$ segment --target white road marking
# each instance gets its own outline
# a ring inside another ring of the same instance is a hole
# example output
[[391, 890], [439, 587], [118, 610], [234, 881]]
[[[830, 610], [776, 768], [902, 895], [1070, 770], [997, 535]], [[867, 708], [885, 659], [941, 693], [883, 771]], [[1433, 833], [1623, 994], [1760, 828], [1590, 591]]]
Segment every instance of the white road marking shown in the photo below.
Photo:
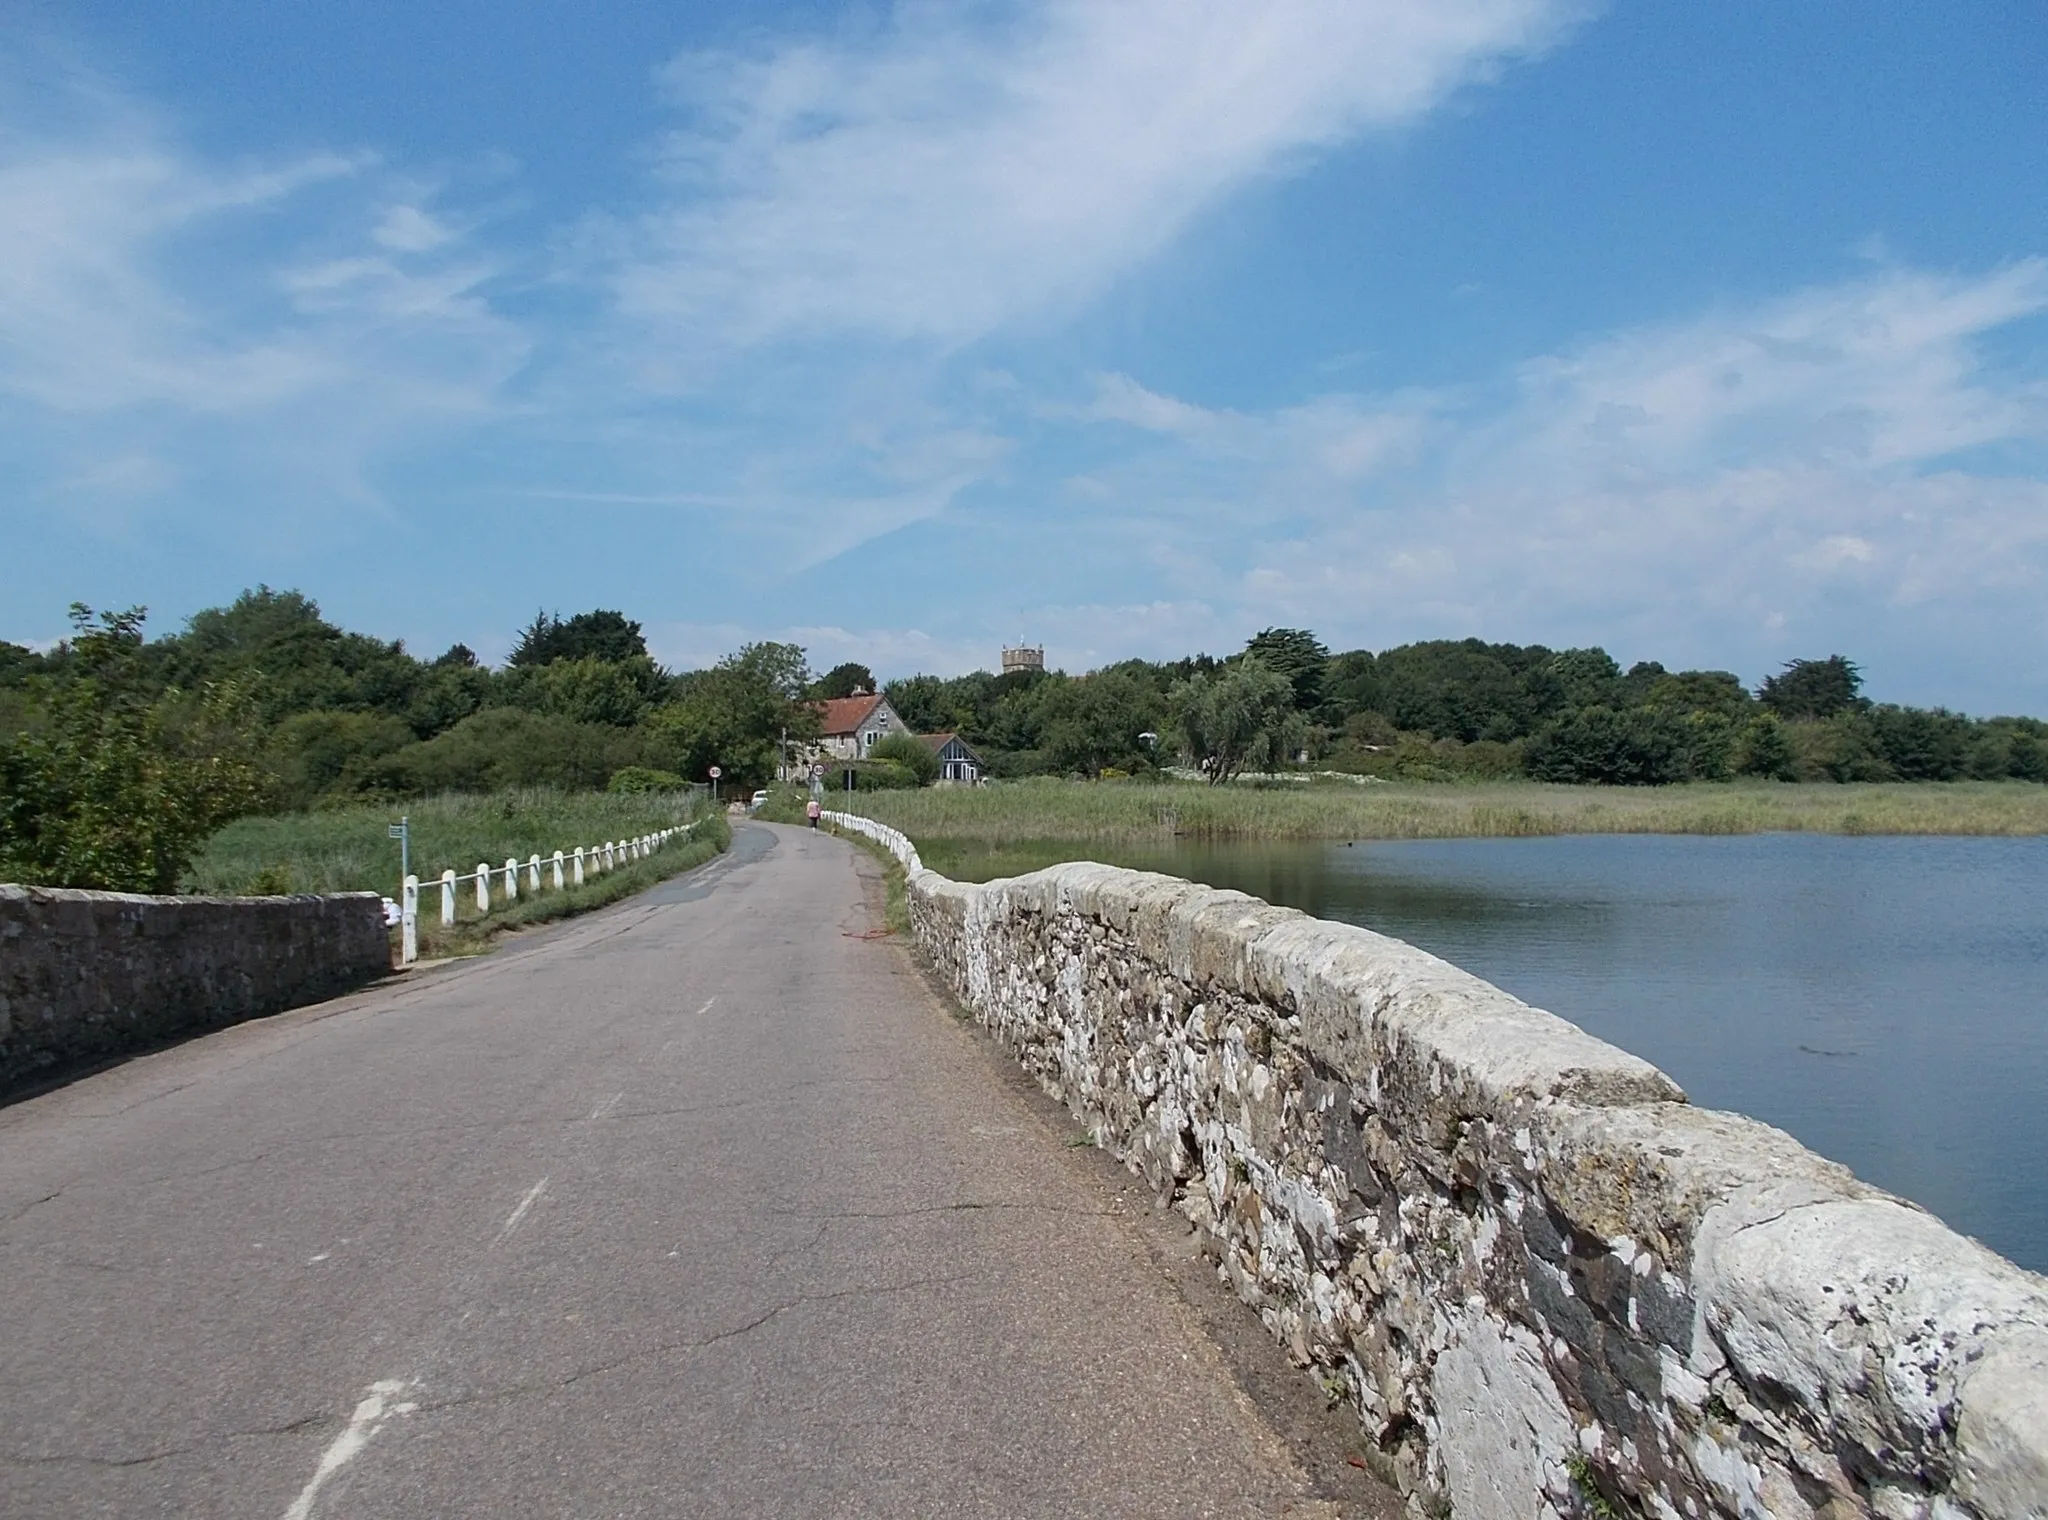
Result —
[[383, 1380], [372, 1384], [356, 1407], [345, 1429], [324, 1452], [313, 1475], [284, 1515], [283, 1520], [309, 1520], [314, 1502], [322, 1486], [339, 1469], [360, 1454], [390, 1415], [411, 1413], [417, 1406], [409, 1402], [394, 1402], [409, 1386], [401, 1380]]
[[623, 1091], [616, 1092], [600, 1102], [588, 1117], [593, 1121], [601, 1119], [609, 1115], [618, 1105], [624, 1096]]
[[716, 994], [712, 998], [708, 999], [696, 1012], [696, 1016], [701, 1016], [709, 1011], [716, 1001]]
[[492, 1244], [494, 1248], [505, 1240], [517, 1227], [525, 1215], [546, 1189], [549, 1179], [544, 1176], [522, 1199], [512, 1212]]

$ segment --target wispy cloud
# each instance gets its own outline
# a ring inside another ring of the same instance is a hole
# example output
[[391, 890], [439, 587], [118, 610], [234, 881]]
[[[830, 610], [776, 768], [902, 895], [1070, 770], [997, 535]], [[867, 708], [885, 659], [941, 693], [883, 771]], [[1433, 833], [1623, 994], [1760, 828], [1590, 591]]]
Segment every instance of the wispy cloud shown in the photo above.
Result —
[[376, 501], [371, 475], [379, 459], [440, 429], [470, 424], [503, 408], [500, 387], [522, 362], [528, 342], [481, 294], [496, 265], [438, 218], [429, 193], [364, 154], [324, 153], [228, 165], [196, 156], [145, 109], [85, 75], [57, 70], [27, 102], [16, 88], [0, 96], [0, 392], [35, 427], [11, 430], [10, 446], [36, 459], [45, 497], [85, 511], [149, 498], [169, 508], [198, 483], [275, 490], [278, 505]]
[[1037, 6], [900, 5], [882, 24], [819, 41], [778, 43], [752, 55], [687, 53], [670, 64], [666, 80], [692, 119], [664, 145], [673, 204], [622, 230], [618, 292], [628, 312], [719, 344], [847, 334], [961, 345], [1011, 323], [1068, 310], [1176, 239], [1197, 216], [1255, 177], [1285, 172], [1307, 154], [1367, 131], [1411, 123], [1461, 86], [1552, 43], [1582, 6], [1552, 0], [1224, 0], [1056, 0]]
[[2012, 324], [2048, 313], [2048, 264], [2036, 259], [1970, 277], [1892, 268], [1846, 283], [1606, 337], [1459, 391], [1394, 397], [1336, 396], [1264, 415], [1210, 412], [1118, 378], [1082, 414], [1147, 430], [1117, 463], [1092, 466], [1086, 484], [1102, 516], [1152, 519], [1180, 550], [1158, 577], [1167, 595], [1196, 598], [1247, 629], [1268, 621], [1308, 622], [1359, 642], [1478, 630], [1498, 637], [1635, 638], [1656, 649], [1773, 651], [1790, 640], [1833, 637], [1844, 609], [2005, 607], [2016, 617], [2048, 580], [2048, 482], [2024, 470], [1988, 472], [1971, 460], [1986, 447], [2040, 451], [2048, 442], [2048, 385], [1988, 364], [1983, 343]]

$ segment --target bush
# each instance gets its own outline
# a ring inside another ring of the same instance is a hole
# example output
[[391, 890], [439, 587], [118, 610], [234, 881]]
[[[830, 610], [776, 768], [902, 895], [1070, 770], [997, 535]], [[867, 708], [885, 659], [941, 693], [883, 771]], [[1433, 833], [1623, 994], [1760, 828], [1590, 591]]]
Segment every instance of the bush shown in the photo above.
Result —
[[277, 777], [281, 800], [290, 805], [305, 805], [324, 792], [358, 792], [374, 765], [414, 743], [412, 728], [398, 718], [376, 713], [317, 711], [289, 717], [272, 732], [268, 748], [270, 763]]
[[868, 760], [890, 763], [901, 766], [912, 773], [918, 785], [929, 785], [938, 779], [940, 763], [935, 753], [915, 737], [907, 733], [891, 733], [876, 743], [868, 753]]
[[414, 796], [446, 792], [489, 793], [517, 787], [553, 786], [574, 790], [601, 790], [616, 771], [641, 762], [643, 741], [636, 732], [605, 725], [577, 723], [566, 718], [514, 708], [495, 708], [476, 713], [433, 739], [415, 744], [366, 768], [364, 781], [391, 795]]
[[871, 759], [860, 762], [854, 767], [856, 787], [860, 791], [876, 791], [918, 789], [923, 785], [916, 774], [906, 766], [889, 759], [875, 760]]
[[684, 778], [672, 772], [645, 766], [634, 765], [622, 768], [613, 774], [607, 785], [606, 791], [617, 794], [642, 794], [685, 790], [689, 784]]

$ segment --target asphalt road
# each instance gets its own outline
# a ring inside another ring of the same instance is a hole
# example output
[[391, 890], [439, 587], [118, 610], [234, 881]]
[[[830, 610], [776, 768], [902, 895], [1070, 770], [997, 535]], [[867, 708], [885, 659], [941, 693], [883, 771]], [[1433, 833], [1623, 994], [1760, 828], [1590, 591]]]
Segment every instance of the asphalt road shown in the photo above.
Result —
[[1329, 1515], [1331, 1508], [1128, 1221], [1107, 1205], [1097, 1166], [1003, 1076], [892, 943], [860, 938], [878, 919], [872, 863], [831, 837], [751, 825], [720, 862], [624, 904], [470, 961], [188, 1043], [0, 1110], [0, 1515], [338, 1520], [342, 1517]]

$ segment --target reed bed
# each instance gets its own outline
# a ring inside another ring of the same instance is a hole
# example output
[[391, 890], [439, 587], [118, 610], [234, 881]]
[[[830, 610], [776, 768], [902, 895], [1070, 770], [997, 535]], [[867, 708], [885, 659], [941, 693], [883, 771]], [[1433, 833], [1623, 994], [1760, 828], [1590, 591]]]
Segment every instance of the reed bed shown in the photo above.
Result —
[[1376, 786], [1212, 787], [1189, 783], [1079, 782], [1045, 779], [963, 788], [865, 793], [832, 801], [900, 829], [921, 845], [954, 841], [992, 847], [1053, 841], [1135, 844], [1170, 839], [1415, 839], [1539, 836], [1572, 833], [1742, 834], [1768, 832], [1917, 835], [2037, 835], [2048, 833], [2048, 786], [2019, 782], [1860, 784], [1703, 783], [1655, 788], [1576, 787], [1517, 782], [1458, 785], [1417, 783]]

